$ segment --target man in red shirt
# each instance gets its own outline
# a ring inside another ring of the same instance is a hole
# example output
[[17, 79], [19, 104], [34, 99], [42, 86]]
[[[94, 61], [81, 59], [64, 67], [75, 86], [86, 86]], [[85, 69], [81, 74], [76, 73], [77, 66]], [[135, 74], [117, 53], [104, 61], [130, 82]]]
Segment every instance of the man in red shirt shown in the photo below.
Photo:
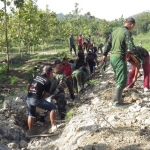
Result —
[[82, 35], [80, 34], [77, 40], [78, 42], [78, 50], [82, 50]]
[[70, 64], [68, 62], [68, 58], [64, 57], [63, 60], [62, 70], [63, 72], [66, 76], [66, 82], [70, 95], [71, 100], [73, 101], [75, 98], [73, 90], [72, 81], [72, 76], [71, 78], [72, 73], [72, 69]]

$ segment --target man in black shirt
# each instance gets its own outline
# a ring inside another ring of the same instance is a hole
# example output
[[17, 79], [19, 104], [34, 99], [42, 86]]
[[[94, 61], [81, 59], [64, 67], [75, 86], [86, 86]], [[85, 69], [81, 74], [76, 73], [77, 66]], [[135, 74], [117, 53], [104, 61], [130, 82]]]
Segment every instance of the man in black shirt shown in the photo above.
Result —
[[43, 69], [43, 73], [41, 75], [37, 75], [28, 85], [28, 94], [27, 99], [28, 113], [28, 126], [30, 131], [33, 127], [34, 120], [36, 113], [36, 107], [50, 111], [50, 118], [52, 129], [52, 131], [55, 131], [57, 129], [56, 126], [55, 122], [56, 118], [56, 106], [51, 103], [45, 100], [49, 95], [49, 91], [51, 86], [51, 83], [49, 79], [51, 79], [53, 76], [53, 71], [51, 67], [49, 66], [45, 66]]

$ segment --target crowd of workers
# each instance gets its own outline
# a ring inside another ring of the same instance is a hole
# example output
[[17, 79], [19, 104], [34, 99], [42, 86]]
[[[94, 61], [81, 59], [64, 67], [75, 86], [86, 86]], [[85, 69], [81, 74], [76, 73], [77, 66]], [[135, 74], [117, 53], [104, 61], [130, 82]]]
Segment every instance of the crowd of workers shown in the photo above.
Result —
[[[70, 102], [76, 101], [75, 100], [75, 99], [82, 90], [85, 90], [85, 83], [92, 75], [95, 71], [95, 67], [98, 63], [97, 58], [97, 54], [98, 50], [95, 44], [96, 43], [91, 43], [90, 36], [89, 36], [88, 40], [89, 38], [88, 44], [85, 45], [85, 42], [82, 42], [82, 37], [83, 36], [79, 35], [78, 40], [78, 51], [76, 55], [76, 51], [75, 47], [72, 33], [69, 39], [70, 43], [70, 51], [72, 55], [72, 48], [74, 49], [75, 55], [78, 58], [74, 60], [66, 57], [66, 56], [61, 60], [59, 59], [55, 60], [53, 68], [49, 65], [44, 67], [41, 75], [37, 75], [36, 77], [29, 81], [28, 88], [27, 104], [28, 108], [29, 115], [28, 116], [28, 126], [30, 131], [33, 127], [35, 121], [36, 115], [36, 107], [46, 110], [46, 112], [50, 112], [50, 115], [49, 115], [52, 127], [51, 130], [53, 132], [57, 129], [55, 121], [56, 119], [56, 111], [57, 111], [60, 117], [60, 119], [65, 119], [67, 102], [65, 98], [65, 90], [63, 89], [67, 88], [69, 92], [70, 96]], [[52, 103], [51, 100], [53, 100], [54, 98], [56, 103]], [[86, 49], [87, 53], [85, 55], [85, 51]]]
[[[104, 44], [99, 44], [98, 48], [94, 43], [91, 42], [91, 35], [84, 42], [81, 34], [77, 39], [78, 47], [78, 51], [77, 53], [74, 38], [72, 33], [69, 38], [70, 49], [70, 53], [72, 56], [72, 48], [77, 58], [76, 60], [71, 60], [66, 57], [63, 58], [63, 60], [56, 60], [54, 63], [54, 69], [50, 66], [44, 66], [42, 74], [37, 76], [30, 81], [28, 87], [28, 93], [27, 102], [29, 115], [28, 118], [28, 126], [30, 131], [33, 127], [34, 119], [36, 116], [36, 107], [44, 109], [50, 112], [51, 130], [53, 132], [57, 129], [55, 121], [56, 119], [56, 111], [58, 111], [61, 119], [65, 118], [66, 111], [66, 107], [67, 103], [65, 99], [65, 92], [64, 88], [67, 87], [70, 94], [70, 100], [73, 101], [75, 100], [75, 93], [79, 94], [83, 90], [85, 89], [85, 83], [95, 71], [95, 67], [98, 63], [97, 56], [99, 50], [103, 55], [103, 61], [107, 61], [107, 55], [111, 50], [110, 58], [110, 62], [114, 71], [116, 80], [116, 86], [114, 92], [113, 102], [113, 106], [118, 107], [125, 105], [122, 98], [122, 93], [125, 87], [127, 89], [132, 88], [137, 80], [137, 78], [141, 76], [141, 74], [139, 71], [141, 65], [143, 67], [144, 75], [144, 92], [149, 92], [149, 54], [147, 50], [142, 47], [142, 45], [136, 47], [133, 42], [130, 30], [134, 28], [135, 24], [135, 20], [132, 18], [127, 18], [123, 27], [120, 27], [114, 30], [106, 40]], [[127, 62], [131, 63], [132, 67], [128, 77]], [[51, 99], [55, 99], [56, 103], [54, 104], [45, 99], [50, 96]]]

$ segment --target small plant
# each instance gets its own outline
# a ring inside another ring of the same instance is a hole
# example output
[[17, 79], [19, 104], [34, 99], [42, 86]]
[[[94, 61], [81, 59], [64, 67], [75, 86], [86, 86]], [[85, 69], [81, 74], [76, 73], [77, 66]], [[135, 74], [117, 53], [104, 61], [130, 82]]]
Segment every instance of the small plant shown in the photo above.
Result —
[[13, 85], [17, 83], [18, 82], [18, 78], [16, 76], [12, 76], [11, 78], [10, 76], [10, 84]]
[[98, 84], [100, 82], [97, 80], [90, 80], [86, 82], [88, 85], [92, 86]]
[[73, 113], [71, 109], [70, 111], [68, 111], [66, 115], [66, 119], [68, 119], [72, 117], [73, 115]]
[[0, 75], [6, 73], [7, 69], [7, 65], [5, 64], [3, 65], [1, 65], [0, 68]]

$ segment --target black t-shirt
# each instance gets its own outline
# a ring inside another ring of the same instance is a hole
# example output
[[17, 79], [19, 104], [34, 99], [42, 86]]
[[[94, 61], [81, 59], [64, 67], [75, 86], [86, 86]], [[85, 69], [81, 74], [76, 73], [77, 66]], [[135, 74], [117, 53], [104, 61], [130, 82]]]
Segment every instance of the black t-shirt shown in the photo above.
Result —
[[44, 76], [40, 75], [37, 75], [32, 81], [30, 84], [31, 84], [28, 94], [28, 97], [31, 97], [37, 99], [41, 99], [43, 94], [43, 92], [45, 92], [49, 93], [50, 87], [51, 87], [51, 83], [49, 79]]

